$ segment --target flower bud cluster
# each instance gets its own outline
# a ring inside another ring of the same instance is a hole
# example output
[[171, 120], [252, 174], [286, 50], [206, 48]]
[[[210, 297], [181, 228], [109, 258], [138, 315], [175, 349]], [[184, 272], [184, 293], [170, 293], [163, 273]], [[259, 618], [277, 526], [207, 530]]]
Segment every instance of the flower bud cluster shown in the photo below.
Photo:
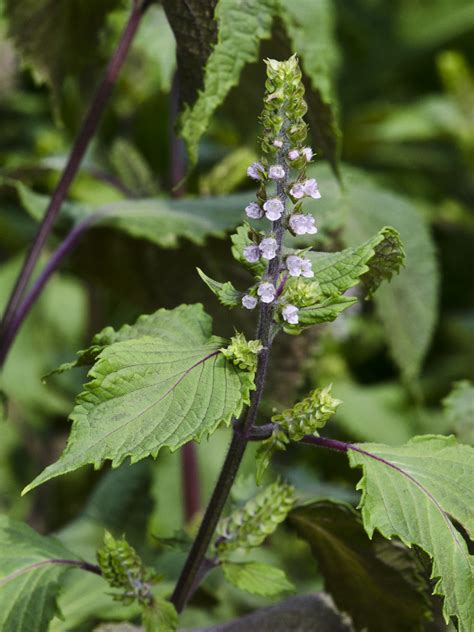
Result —
[[226, 348], [221, 349], [222, 354], [232, 361], [237, 366], [242, 369], [252, 371], [256, 369], [258, 353], [264, 348], [259, 340], [253, 340], [247, 341], [245, 337], [242, 333], [237, 333], [236, 336], [232, 337], [229, 346]]
[[331, 384], [329, 386], [312, 391], [309, 396], [291, 408], [273, 416], [272, 421], [275, 425], [272, 435], [261, 444], [256, 456], [257, 468], [257, 483], [260, 483], [274, 453], [279, 450], [285, 450], [290, 441], [299, 441], [306, 435], [318, 435], [317, 430], [324, 426], [342, 402], [331, 395]]
[[125, 539], [116, 539], [106, 531], [104, 539], [104, 544], [97, 552], [97, 559], [104, 578], [111, 587], [121, 589], [122, 593], [114, 595], [114, 599], [129, 604], [136, 600], [143, 605], [149, 605], [153, 600], [151, 585], [161, 581], [162, 577], [157, 574], [151, 569], [145, 567], [135, 550]]
[[290, 440], [295, 441], [300, 441], [305, 435], [312, 434], [317, 434], [317, 429], [323, 427], [335, 412], [337, 408], [342, 402], [331, 395], [332, 384], [324, 388], [315, 389], [304, 399], [291, 408], [284, 411], [272, 417], [272, 421], [278, 424], [280, 429], [284, 431]]
[[253, 231], [251, 242], [243, 249], [243, 259], [250, 264], [266, 262], [266, 271], [257, 277], [257, 283], [242, 298], [242, 305], [247, 309], [254, 309], [260, 302], [272, 306], [272, 313], [275, 320], [297, 325], [299, 321], [298, 311], [305, 301], [304, 297], [294, 294], [305, 293], [304, 284], [290, 284], [287, 280], [299, 277], [308, 279], [314, 276], [310, 261], [300, 252], [284, 257], [282, 248], [285, 229], [294, 235], [315, 234], [317, 229], [313, 215], [302, 212], [304, 198], [317, 199], [321, 197], [316, 180], [306, 177], [306, 167], [313, 157], [313, 150], [305, 145], [307, 126], [303, 119], [307, 110], [301, 72], [296, 56], [292, 56], [288, 61], [267, 60], [266, 92], [261, 120], [263, 128], [261, 143], [264, 156], [260, 162], [255, 162], [249, 166], [247, 172], [250, 177], [259, 183], [256, 202], [250, 202], [245, 209], [247, 217], [252, 220], [268, 220], [272, 225], [264, 231]]
[[272, 534], [294, 506], [295, 498], [294, 488], [287, 484], [276, 481], [245, 504], [243, 508], [235, 511], [228, 517], [221, 519], [217, 527], [217, 538], [215, 546], [218, 556], [222, 558], [238, 549], [248, 550], [261, 545], [268, 536]]

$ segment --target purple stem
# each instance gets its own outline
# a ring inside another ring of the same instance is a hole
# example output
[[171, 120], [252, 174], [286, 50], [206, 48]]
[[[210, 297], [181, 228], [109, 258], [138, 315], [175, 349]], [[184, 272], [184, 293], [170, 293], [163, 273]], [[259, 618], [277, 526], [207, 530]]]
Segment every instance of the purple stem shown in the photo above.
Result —
[[20, 271], [4, 312], [0, 332], [0, 341], [6, 335], [19, 307], [37, 262], [66, 196], [91, 140], [95, 134], [120, 71], [126, 58], [142, 17], [153, 0], [133, 0], [133, 8], [118, 45], [112, 57], [76, 138], [67, 163], [51, 199], [45, 214]]
[[[265, 385], [270, 351], [272, 344], [272, 325], [275, 305], [262, 303], [259, 312], [259, 319], [256, 336], [262, 343], [263, 348], [258, 357], [255, 379], [255, 389], [250, 396], [250, 404], [239, 421], [234, 424], [231, 442], [219, 476], [196, 537], [177, 581], [171, 600], [178, 612], [183, 610], [192, 592], [196, 587], [196, 582], [217, 525], [225, 506], [245, 452], [251, 433], [256, 421], [258, 411]], [[276, 284], [280, 271], [283, 236], [282, 219], [273, 222], [272, 229], [277, 241], [279, 255], [270, 261], [267, 272], [267, 278]], [[288, 179], [277, 184], [277, 193], [286, 207], [287, 198], [285, 191], [288, 184]], [[284, 145], [277, 155], [277, 162], [284, 161], [289, 146]]]
[[22, 303], [16, 311], [9, 323], [2, 331], [2, 336], [0, 340], [0, 368], [4, 365], [11, 347], [19, 330], [52, 274], [56, 271], [64, 257], [68, 254], [81, 236], [94, 222], [102, 218], [107, 213], [104, 211], [95, 213], [76, 225], [69, 233], [52, 255], [45, 266]]
[[361, 450], [352, 444], [324, 437], [318, 437], [311, 435], [306, 435], [301, 441], [301, 443], [312, 444], [321, 447], [323, 447], [341, 452], [346, 452], [350, 449], [360, 452], [365, 453], [363, 450]]

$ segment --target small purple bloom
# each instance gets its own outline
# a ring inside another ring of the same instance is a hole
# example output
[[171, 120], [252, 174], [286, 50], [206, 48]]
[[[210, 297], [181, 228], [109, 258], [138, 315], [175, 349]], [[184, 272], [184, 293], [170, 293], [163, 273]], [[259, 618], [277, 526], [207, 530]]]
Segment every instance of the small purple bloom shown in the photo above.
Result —
[[314, 179], [307, 179], [303, 184], [304, 191], [307, 196], [316, 199], [320, 199], [321, 197], [316, 180]]
[[279, 139], [275, 139], [273, 142], [273, 145], [278, 148], [281, 148], [283, 145], [283, 141]]
[[251, 310], [255, 308], [257, 304], [257, 298], [251, 295], [247, 294], [242, 297], [242, 305], [247, 309]]
[[293, 232], [297, 235], [309, 234], [313, 234], [317, 233], [317, 229], [315, 225], [314, 216], [307, 214], [296, 213], [291, 216], [289, 220], [289, 224]]
[[253, 202], [252, 201], [245, 209], [246, 214], [249, 218], [254, 219], [258, 219], [262, 218], [264, 213], [262, 209], [257, 203]]
[[248, 167], [247, 171], [247, 175], [250, 177], [255, 180], [261, 180], [263, 179], [265, 174], [265, 170], [263, 166], [260, 162], [254, 162]]
[[250, 263], [255, 263], [259, 261], [260, 257], [260, 250], [258, 246], [254, 244], [253, 244], [244, 248], [243, 253], [246, 260]]
[[299, 156], [299, 150], [297, 149], [293, 149], [289, 151], [288, 156], [289, 160], [292, 161], [297, 160]]
[[284, 178], [285, 176], [285, 170], [283, 166], [281, 165], [274, 165], [270, 167], [269, 172], [269, 178], [273, 180], [280, 180]]
[[298, 311], [299, 311], [297, 307], [291, 304], [287, 304], [282, 310], [282, 316], [284, 320], [290, 324], [298, 324], [299, 320]]
[[260, 242], [259, 248], [263, 258], [269, 260], [273, 259], [276, 255], [278, 247], [275, 238], [265, 238]]
[[304, 197], [305, 195], [305, 191], [304, 187], [302, 183], [295, 183], [290, 190], [290, 194], [296, 199], [300, 199]]
[[268, 282], [262, 282], [258, 288], [257, 293], [260, 297], [262, 302], [267, 303], [272, 303], [275, 297], [276, 290], [273, 284]]
[[263, 206], [264, 211], [267, 218], [272, 221], [276, 221], [280, 219], [282, 214], [284, 210], [284, 206], [282, 202], [279, 198], [273, 198], [266, 201]]
[[310, 147], [306, 147], [301, 150], [301, 154], [305, 157], [306, 161], [309, 162], [311, 161], [314, 154], [313, 155], [313, 151]]

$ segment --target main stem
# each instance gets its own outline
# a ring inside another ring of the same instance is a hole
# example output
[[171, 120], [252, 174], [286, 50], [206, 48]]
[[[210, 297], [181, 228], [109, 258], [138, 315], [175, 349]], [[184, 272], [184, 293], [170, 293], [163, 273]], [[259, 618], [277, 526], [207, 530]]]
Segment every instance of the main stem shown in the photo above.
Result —
[[[267, 304], [261, 303], [256, 337], [262, 342], [263, 348], [258, 358], [255, 380], [255, 389], [252, 394], [250, 404], [243, 417], [234, 425], [232, 439], [217, 482], [198, 532], [176, 585], [171, 600], [178, 612], [182, 611], [196, 586], [196, 579], [199, 574], [212, 538], [228, 498], [250, 438], [251, 431], [255, 423], [265, 385], [269, 356], [272, 344], [272, 329], [274, 309], [274, 303]], [[283, 235], [282, 219], [273, 223], [273, 230], [278, 246], [278, 256], [270, 261], [267, 275], [272, 283], [276, 285], [280, 270]], [[288, 181], [288, 177], [277, 185], [277, 193], [286, 208], [286, 188]], [[288, 150], [286, 142], [278, 154], [278, 162], [282, 163]]]
[[126, 58], [142, 17], [153, 0], [134, 0], [131, 13], [118, 45], [108, 66], [77, 136], [67, 163], [59, 182], [52, 196], [46, 212], [24, 261], [23, 265], [9, 299], [3, 317], [0, 330], [0, 341], [3, 339], [18, 309], [39, 257], [69, 189], [91, 140], [95, 134], [109, 98], [120, 71]]

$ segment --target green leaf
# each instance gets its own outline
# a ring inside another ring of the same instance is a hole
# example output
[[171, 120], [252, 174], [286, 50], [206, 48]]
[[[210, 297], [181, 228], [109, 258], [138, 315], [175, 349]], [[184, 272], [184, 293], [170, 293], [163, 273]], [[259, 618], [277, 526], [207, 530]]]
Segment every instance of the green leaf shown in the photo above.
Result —
[[148, 607], [143, 610], [142, 617], [143, 624], [146, 632], [173, 632], [176, 630], [178, 623], [178, 615], [174, 606], [168, 601], [164, 599], [155, 597], [153, 605]]
[[455, 384], [453, 390], [443, 401], [446, 416], [462, 442], [474, 445], [474, 385], [468, 381], [464, 380]]
[[361, 278], [368, 289], [370, 295], [375, 291], [383, 280], [390, 280], [394, 273], [398, 272], [403, 262], [404, 253], [398, 232], [391, 227], [383, 227], [377, 234], [359, 246], [332, 253], [321, 253], [309, 252], [306, 256], [311, 262], [315, 277], [320, 285], [321, 292], [326, 295], [341, 294], [357, 284]]
[[[105, 206], [99, 206], [69, 201], [63, 204], [58, 224], [64, 229], [76, 224], [94, 214], [100, 214], [92, 226], [109, 226], [136, 238], [145, 239], [163, 248], [177, 248], [182, 237], [202, 246], [209, 237], [222, 237], [241, 222], [244, 208], [248, 202], [248, 194], [236, 194], [227, 196], [188, 198], [173, 200], [165, 198], [155, 198], [117, 201]], [[34, 192], [18, 180], [2, 179], [0, 183], [14, 188], [23, 207], [37, 221], [42, 219], [50, 197]]]
[[241, 301], [240, 300], [242, 293], [237, 290], [230, 281], [223, 283], [214, 280], [207, 276], [201, 269], [197, 268], [197, 271], [200, 277], [209, 288], [216, 296], [223, 305], [232, 308], [240, 305]]
[[[76, 279], [62, 274], [51, 280], [23, 324], [11, 349], [0, 379], [1, 388], [16, 409], [35, 412], [32, 418], [36, 419], [41, 412], [60, 414], [67, 413], [70, 406], [70, 399], [62, 392], [52, 386], [47, 388], [42, 382], [42, 376], [53, 366], [67, 358], [82, 343], [85, 330], [87, 310], [87, 298], [83, 287]], [[0, 276], [0, 314], [2, 311], [21, 266], [21, 257], [17, 257], [1, 265]]]
[[47, 632], [49, 623], [59, 612], [57, 605], [57, 599], [64, 575], [72, 566], [56, 562], [63, 559], [73, 560], [77, 558], [54, 538], [41, 536], [25, 524], [11, 520], [4, 516], [0, 516], [0, 627], [3, 632], [17, 632], [24, 630], [30, 632]]
[[298, 332], [305, 327], [326, 322], [330, 322], [336, 319], [341, 312], [358, 302], [356, 297], [341, 296], [330, 296], [319, 303], [308, 307], [304, 307], [299, 310], [299, 325], [284, 325], [284, 331], [288, 333], [293, 333]]
[[5, 0], [5, 12], [9, 26], [9, 31], [26, 64], [31, 67], [37, 81], [48, 83], [52, 89], [55, 97], [58, 98], [65, 79], [72, 75], [84, 79], [97, 66], [97, 62], [101, 31], [105, 24], [108, 13], [120, 5], [120, 0], [98, 0], [91, 5], [83, 0], [27, 0], [20, 3], [13, 0]]
[[471, 447], [458, 444], [454, 437], [422, 436], [413, 439], [404, 446], [393, 448], [380, 444], [361, 444], [348, 451], [350, 467], [362, 466], [364, 474], [357, 487], [362, 490], [361, 508], [365, 528], [371, 539], [376, 528], [386, 538], [398, 537], [408, 546], [416, 545], [429, 554], [433, 561], [432, 578], [437, 581], [433, 593], [444, 596], [443, 612], [447, 623], [450, 617], [457, 617], [461, 632], [468, 632], [474, 628], [474, 593], [472, 589], [474, 576], [474, 558], [470, 556], [464, 538], [453, 523], [454, 518], [472, 538], [474, 530], [474, 490], [472, 483], [474, 476], [474, 451]]
[[419, 372], [430, 343], [437, 316], [438, 271], [433, 243], [427, 227], [416, 207], [408, 199], [377, 186], [360, 172], [344, 169], [345, 192], [343, 202], [348, 210], [344, 238], [348, 245], [353, 246], [370, 237], [383, 226], [390, 225], [399, 231], [406, 255], [405, 266], [391, 282], [380, 287], [375, 296], [377, 310], [383, 323], [391, 354], [407, 380], [413, 379]]
[[226, 561], [221, 565], [225, 576], [228, 581], [238, 588], [253, 594], [264, 596], [274, 596], [286, 591], [290, 591], [294, 590], [293, 584], [288, 580], [284, 571], [264, 563], [252, 562], [239, 563]]
[[212, 323], [211, 317], [206, 314], [201, 304], [181, 305], [172, 310], [160, 309], [150, 315], [141, 315], [133, 325], [126, 324], [116, 331], [110, 326], [105, 328], [93, 337], [91, 346], [84, 350], [78, 352], [78, 359], [62, 365], [51, 373], [61, 373], [75, 367], [92, 365], [102, 350], [114, 343], [140, 338], [144, 336], [153, 336], [171, 342], [178, 342], [182, 340], [191, 343], [205, 343], [211, 335]]
[[173, 451], [192, 440], [200, 441], [203, 436], [211, 434], [222, 423], [229, 424], [234, 416], [238, 417], [244, 405], [249, 402], [249, 391], [254, 387], [252, 374], [238, 368], [218, 351], [226, 342], [216, 336], [204, 339], [203, 332], [208, 324], [208, 318], [205, 314], [201, 323], [195, 323], [198, 334], [183, 330], [179, 318], [175, 324], [170, 318], [168, 336], [160, 336], [161, 328], [154, 337], [147, 335], [114, 343], [102, 350], [89, 374], [90, 380], [78, 397], [71, 417], [73, 424], [68, 444], [60, 459], [45, 470], [25, 489], [24, 493], [52, 478], [74, 470], [89, 463], [99, 468], [105, 460], [111, 460], [116, 467], [130, 455], [132, 463], [151, 455], [155, 457], [161, 448], [166, 447]]
[[379, 630], [386, 632], [418, 629], [430, 610], [427, 595], [423, 594], [426, 585], [418, 574], [415, 554], [394, 540], [389, 542], [378, 535], [371, 541], [367, 537], [358, 513], [348, 505], [322, 501], [295, 508], [289, 515], [288, 520], [300, 536], [308, 542], [325, 581], [325, 588], [331, 595], [340, 611], [348, 613], [358, 629]]
[[309, 109], [308, 114], [311, 124], [316, 148], [321, 151], [338, 173], [339, 148], [341, 135], [337, 120], [337, 106], [333, 88], [338, 62], [339, 53], [335, 35], [335, 13], [333, 3], [329, 0], [279, 0], [279, 14], [288, 32], [295, 51], [301, 56], [303, 70], [310, 80], [313, 93], [307, 94]]
[[237, 85], [244, 65], [257, 60], [261, 39], [269, 39], [276, 0], [242, 0], [237, 4], [232, 0], [219, 0], [215, 12], [215, 18], [218, 23], [217, 41], [206, 63], [202, 88], [199, 92], [195, 101], [184, 110], [180, 122], [181, 134], [187, 145], [191, 167], [196, 163], [198, 155], [198, 144], [201, 137], [206, 130], [217, 107], [222, 103], [232, 87]]

